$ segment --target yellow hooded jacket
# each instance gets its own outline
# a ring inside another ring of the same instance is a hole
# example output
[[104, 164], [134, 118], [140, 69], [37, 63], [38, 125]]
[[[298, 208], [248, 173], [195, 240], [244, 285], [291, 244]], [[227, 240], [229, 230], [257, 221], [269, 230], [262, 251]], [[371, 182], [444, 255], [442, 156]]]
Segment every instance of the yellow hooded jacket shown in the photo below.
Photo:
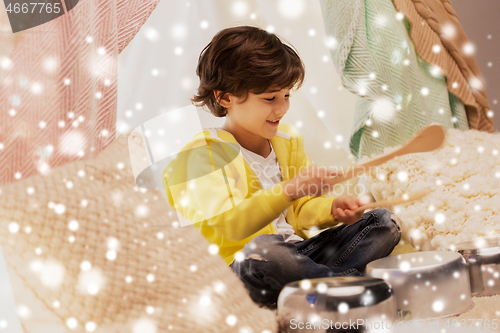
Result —
[[[292, 205], [287, 211], [286, 220], [293, 228], [296, 234], [307, 239], [302, 230], [315, 226], [324, 227], [334, 226], [338, 223], [331, 214], [331, 208], [334, 197], [308, 196], [292, 201], [285, 194], [283, 183], [294, 177], [304, 168], [311, 164], [303, 149], [303, 137], [294, 133], [289, 125], [280, 122], [277, 133], [270, 141], [276, 154], [283, 178], [282, 182], [267, 190], [263, 190], [258, 178], [250, 167], [243, 159], [238, 143], [232, 134], [221, 129], [211, 128], [204, 128], [187, 144], [182, 149], [163, 171], [163, 183], [169, 203], [177, 212], [182, 225], [189, 223], [195, 227], [213, 244], [219, 246], [219, 253], [228, 265], [232, 263], [236, 253], [242, 250], [245, 244], [255, 237], [262, 234], [275, 234], [276, 230], [271, 222], [278, 217], [283, 210]], [[258, 227], [267, 223], [265, 227]]]

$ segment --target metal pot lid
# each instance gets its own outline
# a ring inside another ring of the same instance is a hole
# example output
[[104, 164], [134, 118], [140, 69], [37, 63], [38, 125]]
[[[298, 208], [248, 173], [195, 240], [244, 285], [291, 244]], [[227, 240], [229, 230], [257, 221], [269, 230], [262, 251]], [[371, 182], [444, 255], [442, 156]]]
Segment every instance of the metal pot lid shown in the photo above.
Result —
[[496, 236], [491, 237], [478, 237], [477, 239], [470, 241], [462, 242], [455, 245], [455, 250], [464, 255], [470, 255], [485, 254], [483, 255], [500, 253], [500, 237]]
[[[332, 289], [342, 289], [355, 291], [360, 289], [361, 293], [367, 288], [387, 284], [383, 279], [375, 278], [368, 276], [361, 276], [351, 277], [345, 276], [347, 277], [331, 277], [308, 279], [299, 281], [295, 281], [290, 283], [286, 285], [286, 287], [295, 288], [300, 288], [304, 290], [310, 290], [319, 289], [320, 291], [325, 288]], [[354, 287], [356, 288], [349, 288]]]
[[325, 307], [329, 309], [336, 309], [340, 304], [344, 304], [350, 308], [371, 306], [379, 303], [391, 297], [392, 291], [390, 284], [382, 279], [366, 276], [357, 276], [355, 277], [331, 277], [308, 279], [288, 283], [283, 289], [280, 295], [281, 302], [277, 302], [282, 304], [285, 298], [292, 295], [305, 297], [311, 305], [319, 299], [323, 299], [325, 303]]
[[407, 253], [383, 258], [371, 262], [366, 266], [372, 269], [381, 269], [391, 271], [401, 271], [405, 272], [425, 270], [434, 266], [441, 266], [462, 257], [461, 255], [455, 252], [445, 251], [424, 251], [422, 252]]

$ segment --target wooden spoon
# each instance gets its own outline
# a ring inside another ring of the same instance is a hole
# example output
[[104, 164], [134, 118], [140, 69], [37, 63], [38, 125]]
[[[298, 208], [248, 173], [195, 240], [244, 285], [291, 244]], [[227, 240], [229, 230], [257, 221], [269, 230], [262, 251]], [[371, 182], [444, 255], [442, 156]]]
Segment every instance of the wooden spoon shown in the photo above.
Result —
[[396, 199], [388, 200], [377, 202], [370, 203], [360, 207], [352, 211], [355, 213], [366, 210], [366, 209], [377, 208], [386, 207], [400, 204], [413, 201], [419, 200], [429, 193], [425, 191], [422, 191], [412, 195], [405, 199], [405, 198]]
[[331, 186], [347, 180], [351, 178], [356, 177], [369, 170], [369, 168], [380, 165], [397, 156], [414, 153], [429, 152], [439, 148], [443, 145], [445, 137], [445, 131], [441, 125], [433, 124], [422, 129], [411, 139], [405, 144], [403, 146], [392, 152], [373, 159], [350, 169], [345, 173], [340, 176], [332, 178], [331, 182], [329, 182]]

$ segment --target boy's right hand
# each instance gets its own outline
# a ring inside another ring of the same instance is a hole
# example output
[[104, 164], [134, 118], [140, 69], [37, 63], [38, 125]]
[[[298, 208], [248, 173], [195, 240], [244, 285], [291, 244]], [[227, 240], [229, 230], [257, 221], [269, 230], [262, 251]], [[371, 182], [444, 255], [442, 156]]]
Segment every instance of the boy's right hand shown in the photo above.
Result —
[[321, 166], [309, 166], [303, 170], [295, 177], [283, 183], [285, 193], [290, 199], [295, 200], [305, 196], [320, 196], [332, 190], [333, 188], [333, 179], [342, 175], [342, 173], [338, 171], [333, 171]]

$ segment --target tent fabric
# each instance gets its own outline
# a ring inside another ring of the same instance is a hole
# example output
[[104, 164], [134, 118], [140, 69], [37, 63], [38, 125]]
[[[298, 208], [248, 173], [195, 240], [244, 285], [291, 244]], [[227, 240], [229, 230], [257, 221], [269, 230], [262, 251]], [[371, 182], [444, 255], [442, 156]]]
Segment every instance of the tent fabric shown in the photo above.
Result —
[[[469, 41], [449, 0], [394, 0], [394, 7], [405, 16], [411, 24], [410, 37], [414, 44], [416, 52], [425, 62], [439, 66], [447, 79], [447, 89], [461, 100], [465, 105], [470, 128], [494, 133], [493, 119], [486, 114], [490, 109], [482, 76], [473, 52], [467, 53], [463, 51]], [[439, 52], [435, 52], [436, 45]]]
[[[85, 0], [80, 2], [67, 13], [47, 23], [13, 34], [0, 34], [0, 106], [0, 185], [5, 184], [40, 173], [47, 173], [51, 169], [69, 162], [94, 157], [116, 138], [117, 102], [117, 56], [134, 37], [158, 4], [159, 0], [128, 1], [124, 0]], [[4, 9], [0, 14], [0, 24], [3, 30], [9, 29], [7, 13]]]
[[[197, 229], [179, 225], [176, 212], [170, 207], [162, 191], [139, 188], [135, 183], [131, 161], [142, 157], [143, 137], [129, 131], [122, 134], [95, 158], [72, 162], [54, 169], [50, 176], [37, 175], [0, 187], [0, 244], [5, 257], [16, 303], [25, 307], [19, 318], [27, 333], [85, 332], [88, 324], [97, 328], [94, 332], [210, 332], [277, 331], [276, 316], [271, 310], [260, 308], [253, 302], [241, 281]], [[77, 325], [73, 331], [71, 322]]]
[[353, 126], [350, 139], [350, 149], [357, 161], [364, 156], [370, 156], [383, 153], [384, 148], [401, 145], [420, 129], [432, 123], [436, 123], [448, 128], [469, 129], [466, 113], [463, 103], [447, 90], [446, 77], [435, 67], [428, 64], [417, 55], [409, 34], [410, 24], [398, 15], [391, 0], [349, 0], [320, 0], [326, 32], [335, 47], [331, 48], [331, 54], [334, 64], [344, 86], [358, 96], [355, 109]]

